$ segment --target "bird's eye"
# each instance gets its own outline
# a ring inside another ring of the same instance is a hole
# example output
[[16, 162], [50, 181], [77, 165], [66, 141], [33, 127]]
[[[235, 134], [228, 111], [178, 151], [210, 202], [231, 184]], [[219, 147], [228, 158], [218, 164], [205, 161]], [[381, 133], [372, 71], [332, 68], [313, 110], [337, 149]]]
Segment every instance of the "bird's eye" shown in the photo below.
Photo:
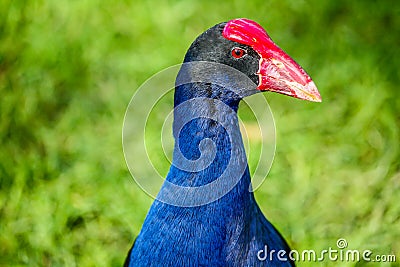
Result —
[[233, 49], [232, 47], [231, 53], [234, 58], [240, 58], [242, 57], [247, 53], [246, 50], [243, 49], [238, 47], [234, 47]]

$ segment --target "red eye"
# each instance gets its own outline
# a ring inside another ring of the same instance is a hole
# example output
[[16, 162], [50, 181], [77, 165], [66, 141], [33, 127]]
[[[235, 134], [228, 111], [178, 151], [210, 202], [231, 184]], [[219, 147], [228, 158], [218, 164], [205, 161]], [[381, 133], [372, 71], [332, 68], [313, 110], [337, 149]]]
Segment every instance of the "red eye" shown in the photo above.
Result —
[[243, 49], [238, 47], [234, 47], [231, 51], [232, 56], [235, 58], [239, 58], [243, 57], [246, 53], [246, 50]]

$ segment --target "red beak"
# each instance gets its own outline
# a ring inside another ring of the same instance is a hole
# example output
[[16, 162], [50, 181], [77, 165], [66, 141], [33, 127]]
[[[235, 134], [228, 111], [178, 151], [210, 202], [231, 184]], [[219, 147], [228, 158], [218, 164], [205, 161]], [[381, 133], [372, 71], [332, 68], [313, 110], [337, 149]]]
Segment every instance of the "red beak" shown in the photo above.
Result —
[[260, 57], [258, 74], [259, 76], [259, 83], [257, 88], [262, 91], [271, 91], [287, 95], [301, 99], [317, 102], [321, 102], [321, 97], [314, 83], [310, 77], [303, 69], [303, 68], [274, 43], [262, 27], [255, 22], [247, 19], [236, 19], [228, 22], [225, 27], [222, 35], [229, 40], [250, 46], [258, 53]]

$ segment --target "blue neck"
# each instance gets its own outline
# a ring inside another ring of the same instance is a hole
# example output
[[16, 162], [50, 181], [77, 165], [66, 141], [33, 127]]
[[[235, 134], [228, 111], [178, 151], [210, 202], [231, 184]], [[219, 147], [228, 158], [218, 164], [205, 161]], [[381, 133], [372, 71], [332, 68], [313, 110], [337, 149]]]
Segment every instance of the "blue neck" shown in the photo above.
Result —
[[[175, 91], [175, 103], [173, 131], [175, 140], [173, 162], [166, 180], [176, 185], [184, 187], [197, 187], [206, 185], [215, 181], [216, 185], [206, 191], [207, 196], [200, 195], [200, 201], [209, 196], [212, 202], [217, 198], [213, 196], [223, 191], [225, 193], [220, 197], [230, 203], [229, 196], [223, 197], [223, 195], [242, 194], [249, 196], [250, 177], [244, 148], [238, 122], [237, 111], [240, 98], [233, 93], [215, 85], [205, 84], [185, 84], [177, 87]], [[187, 196], [192, 202], [188, 206], [196, 206], [196, 195]], [[161, 190], [161, 194], [168, 190], [165, 184]], [[235, 205], [241, 204], [234, 201]]]
[[[192, 266], [260, 266], [256, 254], [259, 249], [263, 249], [266, 244], [273, 250], [287, 249], [287, 245], [278, 233], [262, 214], [250, 189], [250, 177], [244, 148], [238, 124], [237, 110], [240, 99], [235, 100], [215, 93], [219, 90], [210, 85], [188, 84], [176, 88], [175, 95], [174, 126], [175, 147], [172, 166], [162, 187], [147, 216], [131, 254], [132, 266], [142, 265], [148, 266], [154, 263], [165, 266], [178, 266], [192, 262]], [[180, 205], [179, 200], [176, 205], [160, 200], [160, 196], [174, 201], [182, 199], [199, 201], [219, 193], [220, 189], [225, 190], [223, 195], [214, 200], [201, 205]], [[191, 191], [177, 195], [170, 184], [197, 190], [205, 186], [213, 185], [215, 181], [220, 181], [229, 168], [233, 169], [225, 176], [226, 180], [199, 195]], [[236, 171], [237, 166], [243, 166], [243, 171]]]

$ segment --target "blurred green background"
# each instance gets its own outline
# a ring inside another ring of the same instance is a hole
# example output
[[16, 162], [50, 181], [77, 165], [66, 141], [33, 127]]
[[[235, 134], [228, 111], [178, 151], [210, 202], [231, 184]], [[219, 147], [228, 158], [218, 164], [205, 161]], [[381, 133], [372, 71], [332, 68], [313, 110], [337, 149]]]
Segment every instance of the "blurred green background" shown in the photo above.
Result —
[[[246, 17], [256, 21], [266, 28], [273, 40], [307, 70], [319, 88], [323, 99], [321, 104], [309, 103], [280, 95], [266, 94], [275, 117], [277, 132], [277, 152], [269, 177], [256, 194], [262, 210], [296, 250], [336, 248], [336, 239], [346, 238], [350, 249], [370, 249], [376, 254], [397, 254], [397, 264], [371, 264], [367, 266], [400, 266], [400, 160], [399, 141], [400, 111], [399, 82], [400, 52], [400, 6], [397, 1], [291, 1], [287, 0], [259, 1], [129, 1], [110, 2], [92, 0], [80, 1], [29, 1], [1, 0], [0, 8], [0, 266], [120, 266], [134, 238], [138, 233], [152, 200], [134, 183], [125, 164], [121, 142], [122, 124], [125, 110], [133, 93], [148, 77], [164, 68], [181, 62], [188, 47], [199, 34], [217, 23], [238, 17]], [[327, 261], [316, 265], [356, 266], [356, 263], [334, 263]], [[299, 266], [311, 266], [309, 262]]]

